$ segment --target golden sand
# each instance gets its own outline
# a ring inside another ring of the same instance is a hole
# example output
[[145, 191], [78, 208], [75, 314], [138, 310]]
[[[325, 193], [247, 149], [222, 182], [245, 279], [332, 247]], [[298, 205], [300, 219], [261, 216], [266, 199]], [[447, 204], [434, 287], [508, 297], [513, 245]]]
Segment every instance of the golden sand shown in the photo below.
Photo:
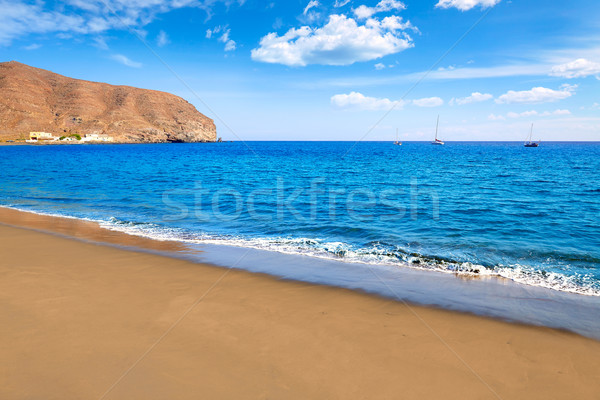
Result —
[[550, 329], [508, 323], [475, 316], [406, 304], [343, 289], [280, 280], [267, 276], [195, 263], [140, 251], [132, 251], [61, 237], [31, 229], [50, 229], [88, 240], [121, 241], [143, 247], [176, 250], [175, 243], [138, 243], [139, 239], [105, 232], [93, 224], [1, 210], [0, 221], [29, 228], [0, 225], [0, 399], [499, 399], [597, 399], [600, 395], [600, 342], [573, 334]]

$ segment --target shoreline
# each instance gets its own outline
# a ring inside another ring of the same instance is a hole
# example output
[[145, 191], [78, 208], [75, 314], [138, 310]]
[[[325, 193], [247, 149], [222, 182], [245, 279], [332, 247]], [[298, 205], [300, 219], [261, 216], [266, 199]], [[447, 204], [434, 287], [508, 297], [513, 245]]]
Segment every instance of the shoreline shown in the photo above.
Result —
[[[56, 144], [63, 145], [102, 144], [100, 145], [110, 144], [114, 145], [121, 144], [200, 144], [223, 143], [236, 143], [236, 140], [230, 140], [198, 142], [91, 142], [81, 143], [73, 142], [27, 143], [23, 140], [14, 140], [12, 143], [5, 140], [0, 140], [0, 146], [23, 145], [37, 145]], [[352, 141], [340, 140], [336, 141], [318, 140], [307, 141], [269, 140], [245, 140], [239, 142], [249, 143], [258, 142], [256, 143], [267, 142], [290, 142], [295, 143], [299, 142], [314, 143], [327, 143], [331, 142], [342, 143], [353, 143]], [[523, 142], [518, 140], [508, 141], [460, 141], [462, 140], [450, 141], [446, 140], [445, 143], [508, 143], [522, 146]], [[566, 141], [544, 141], [544, 143], [555, 144], [555, 143], [590, 144], [600, 144], [600, 141]], [[430, 144], [429, 140], [406, 140], [402, 143], [421, 144]], [[372, 141], [364, 141], [364, 143], [391, 143], [394, 141], [384, 140], [376, 140]]]
[[[154, 251], [173, 251], [171, 247], [155, 248], [151, 244], [113, 243], [106, 245], [95, 243], [94, 229], [71, 230], [80, 240], [66, 238], [73, 225], [57, 226], [58, 235], [40, 232], [47, 221], [30, 217], [27, 228], [6, 226], [7, 218], [0, 217], [0, 246], [5, 257], [0, 263], [0, 311], [4, 324], [0, 356], [5, 362], [0, 368], [0, 398], [97, 398], [106, 394], [105, 398], [254, 398], [258, 397], [313, 398], [391, 398], [401, 393], [404, 398], [560, 398], [565, 397], [594, 398], [600, 389], [600, 342], [564, 331], [505, 322], [457, 312], [407, 304], [346, 289], [286, 280], [236, 269], [229, 269], [148, 253]], [[119, 378], [152, 346], [152, 350], [119, 382]], [[145, 251], [131, 251], [113, 246], [139, 247]], [[123, 240], [126, 235], [109, 233], [111, 239]]]
[[119, 145], [142, 144], [185, 144], [183, 143], [192, 144], [203, 144], [220, 143], [231, 142], [229, 141], [224, 141], [220, 142], [216, 141], [204, 142], [87, 142], [83, 143], [73, 142], [67, 142], [63, 141], [59, 142], [53, 141], [49, 141], [45, 144], [42, 140], [40, 143], [22, 142], [12, 142], [0, 141], [0, 146], [30, 145], [35, 146], [58, 145]]
[[568, 292], [537, 286], [532, 286], [499, 276], [460, 274], [417, 268], [367, 264], [315, 257], [227, 244], [195, 244], [168, 238], [156, 238], [102, 226], [100, 221], [42, 213], [0, 206], [0, 224], [27, 228], [80, 241], [113, 246], [128, 250], [147, 252], [200, 264], [206, 264], [222, 268], [233, 268], [263, 275], [275, 279], [321, 285], [335, 289], [349, 289], [356, 292], [385, 298], [395, 302], [403, 302], [507, 322], [567, 331], [600, 341], [600, 320], [594, 317], [600, 310], [600, 297]]

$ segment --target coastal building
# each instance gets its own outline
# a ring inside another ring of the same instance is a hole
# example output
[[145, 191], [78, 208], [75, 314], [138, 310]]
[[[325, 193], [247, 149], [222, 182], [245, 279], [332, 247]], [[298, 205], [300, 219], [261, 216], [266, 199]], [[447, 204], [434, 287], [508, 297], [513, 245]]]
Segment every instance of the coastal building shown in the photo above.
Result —
[[46, 132], [30, 132], [28, 141], [32, 141], [51, 140], [56, 140], [52, 133]]
[[90, 134], [86, 134], [84, 138], [82, 138], [82, 141], [87, 142], [113, 142], [114, 138], [110, 136], [105, 134], [92, 133]]

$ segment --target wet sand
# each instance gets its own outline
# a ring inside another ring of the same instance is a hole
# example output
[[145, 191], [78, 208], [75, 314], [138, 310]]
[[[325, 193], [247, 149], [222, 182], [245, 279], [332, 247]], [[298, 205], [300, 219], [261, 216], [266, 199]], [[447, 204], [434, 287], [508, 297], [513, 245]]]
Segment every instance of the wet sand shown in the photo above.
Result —
[[[272, 277], [93, 243], [100, 242], [170, 252], [178, 252], [178, 243], [154, 241], [100, 229], [95, 223], [41, 216], [4, 209], [0, 210], [0, 372], [0, 399], [135, 399], [240, 399], [290, 399], [423, 398], [478, 399], [597, 399], [600, 392], [600, 342], [566, 332], [503, 322], [486, 318], [406, 304], [343, 289], [281, 280]], [[81, 239], [77, 240], [41, 231], [51, 231]]]

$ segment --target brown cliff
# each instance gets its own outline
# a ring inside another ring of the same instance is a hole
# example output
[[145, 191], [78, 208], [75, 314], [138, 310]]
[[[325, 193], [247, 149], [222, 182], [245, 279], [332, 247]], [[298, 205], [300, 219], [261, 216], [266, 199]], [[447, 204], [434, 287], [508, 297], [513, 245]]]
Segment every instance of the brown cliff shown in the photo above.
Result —
[[44, 131], [51, 132], [58, 136], [69, 134], [103, 133], [114, 137], [115, 141], [132, 143], [141, 142], [212, 142], [216, 140], [216, 130], [213, 120], [198, 112], [195, 107], [183, 99], [168, 93], [125, 86], [119, 86], [70, 78], [12, 61], [0, 64], [0, 139], [15, 139], [28, 137], [30, 131]]

